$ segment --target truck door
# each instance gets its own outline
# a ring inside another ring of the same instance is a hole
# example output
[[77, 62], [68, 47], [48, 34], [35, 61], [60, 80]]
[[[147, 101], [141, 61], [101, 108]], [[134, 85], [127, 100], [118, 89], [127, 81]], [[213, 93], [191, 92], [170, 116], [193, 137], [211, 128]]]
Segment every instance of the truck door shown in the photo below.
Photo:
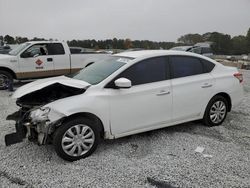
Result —
[[39, 43], [41, 44], [35, 44], [31, 46], [22, 53], [19, 58], [19, 69], [20, 71], [17, 76], [22, 79], [23, 78], [31, 78], [46, 77], [53, 76], [54, 74], [54, 65], [53, 58], [48, 52], [48, 44], [44, 43]]
[[62, 44], [60, 43], [49, 43], [48, 46], [48, 51], [49, 55], [52, 55], [54, 66], [54, 75], [63, 75], [70, 74], [71, 65], [70, 64], [70, 58], [69, 54], [65, 53], [65, 50]]

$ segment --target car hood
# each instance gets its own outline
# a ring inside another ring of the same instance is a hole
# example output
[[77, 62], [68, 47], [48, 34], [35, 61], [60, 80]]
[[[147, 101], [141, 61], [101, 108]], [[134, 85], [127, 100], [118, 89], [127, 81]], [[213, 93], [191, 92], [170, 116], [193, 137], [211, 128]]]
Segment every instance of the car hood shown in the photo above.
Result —
[[19, 88], [13, 93], [12, 98], [16, 98], [15, 99], [22, 97], [26, 95], [42, 89], [51, 85], [56, 84], [60, 84], [62, 85], [80, 89], [86, 89], [90, 84], [84, 81], [79, 80], [70, 78], [65, 76], [59, 76], [57, 77], [42, 79], [29, 83]]

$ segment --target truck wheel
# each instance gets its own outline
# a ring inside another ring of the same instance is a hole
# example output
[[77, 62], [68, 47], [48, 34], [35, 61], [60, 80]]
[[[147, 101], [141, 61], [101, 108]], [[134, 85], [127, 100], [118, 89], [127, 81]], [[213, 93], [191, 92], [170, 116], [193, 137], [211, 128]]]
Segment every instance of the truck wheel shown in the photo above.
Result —
[[77, 118], [68, 121], [61, 125], [56, 131], [54, 135], [53, 142], [55, 149], [55, 150], [59, 157], [63, 158], [65, 160], [69, 161], [73, 161], [81, 159], [86, 157], [93, 153], [95, 151], [100, 140], [100, 131], [99, 133], [98, 128], [91, 120], [84, 118]]
[[3, 90], [8, 88], [10, 82], [13, 82], [13, 77], [10, 73], [6, 71], [0, 70], [0, 90]]

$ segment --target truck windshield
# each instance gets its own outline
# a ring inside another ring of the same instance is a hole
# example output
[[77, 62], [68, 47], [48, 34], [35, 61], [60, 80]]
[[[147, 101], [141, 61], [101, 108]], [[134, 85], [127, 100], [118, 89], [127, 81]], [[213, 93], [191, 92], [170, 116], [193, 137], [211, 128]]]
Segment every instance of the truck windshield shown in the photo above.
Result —
[[17, 55], [25, 48], [31, 44], [29, 43], [24, 43], [22, 44], [21, 44], [17, 47], [10, 51], [9, 54], [10, 55], [16, 56]]
[[105, 79], [117, 70], [123, 66], [128, 62], [132, 60], [132, 58], [124, 57], [112, 56], [110, 57], [100, 61], [98, 61], [83, 69], [79, 72], [72, 76], [71, 77], [75, 79], [82, 80], [91, 84], [94, 85], [99, 83]]

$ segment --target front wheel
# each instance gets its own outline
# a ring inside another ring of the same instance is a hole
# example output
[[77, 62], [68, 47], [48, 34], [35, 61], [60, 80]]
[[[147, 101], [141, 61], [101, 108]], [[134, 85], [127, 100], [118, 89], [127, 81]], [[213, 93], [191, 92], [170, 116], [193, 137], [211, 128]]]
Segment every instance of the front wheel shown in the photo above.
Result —
[[73, 161], [81, 159], [86, 157], [93, 153], [95, 151], [100, 140], [100, 134], [96, 126], [93, 122], [88, 119], [84, 118], [76, 118], [65, 123], [58, 128], [55, 133], [54, 138], [54, 144], [55, 150], [59, 157], [63, 158], [65, 160], [69, 161]]
[[203, 119], [204, 124], [208, 126], [216, 126], [222, 124], [226, 117], [228, 110], [228, 102], [224, 97], [220, 96], [214, 96], [209, 102], [206, 109]]

